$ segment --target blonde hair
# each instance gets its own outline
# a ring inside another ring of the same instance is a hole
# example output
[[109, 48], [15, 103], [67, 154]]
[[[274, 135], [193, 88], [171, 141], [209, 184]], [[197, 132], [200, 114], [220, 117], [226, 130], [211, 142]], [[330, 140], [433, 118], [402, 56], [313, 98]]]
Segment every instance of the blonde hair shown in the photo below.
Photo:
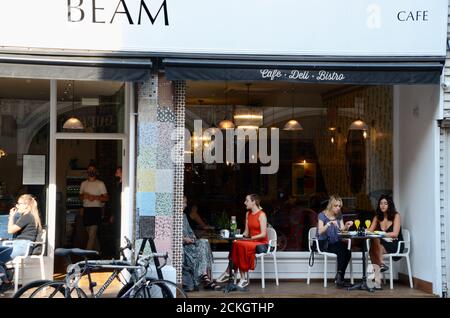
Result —
[[42, 229], [37, 202], [35, 198], [31, 195], [29, 194], [24, 194], [19, 197], [19, 199], [21, 199], [26, 200], [27, 204], [30, 208], [30, 213], [33, 215], [36, 227], [39, 232]]
[[326, 208], [326, 212], [330, 213], [332, 210], [333, 205], [337, 202], [341, 204], [341, 208], [343, 204], [343, 203], [342, 199], [337, 195], [331, 195], [328, 201], [328, 203]]

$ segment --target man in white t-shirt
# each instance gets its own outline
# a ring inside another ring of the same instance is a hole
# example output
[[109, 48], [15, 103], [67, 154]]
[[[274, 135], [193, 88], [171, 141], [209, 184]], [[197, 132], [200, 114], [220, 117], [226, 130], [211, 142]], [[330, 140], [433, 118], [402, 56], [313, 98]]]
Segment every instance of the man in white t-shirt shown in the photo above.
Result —
[[82, 182], [80, 188], [80, 198], [83, 202], [83, 223], [86, 228], [88, 235], [88, 240], [86, 249], [93, 250], [97, 245], [97, 251], [99, 246], [97, 236], [97, 232], [102, 220], [102, 212], [104, 204], [109, 199], [105, 185], [103, 181], [97, 180], [97, 170], [95, 166], [89, 165], [88, 170], [87, 168], [88, 179]]

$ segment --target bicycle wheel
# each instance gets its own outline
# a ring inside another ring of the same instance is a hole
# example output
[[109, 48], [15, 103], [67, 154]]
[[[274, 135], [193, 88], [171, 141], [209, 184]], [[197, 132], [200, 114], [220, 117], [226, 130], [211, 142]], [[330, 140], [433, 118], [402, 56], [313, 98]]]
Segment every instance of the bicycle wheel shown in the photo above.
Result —
[[29, 283], [21, 287], [12, 297], [13, 298], [29, 298], [32, 293], [39, 287], [45, 284], [51, 283], [53, 281], [49, 280], [37, 280]]
[[170, 281], [166, 280], [149, 280], [142, 286], [136, 292], [133, 297], [136, 298], [187, 298], [186, 293], [174, 283]]
[[[42, 285], [36, 289], [30, 294], [29, 298], [87, 298], [86, 294], [79, 288], [72, 288], [68, 293], [64, 281], [52, 281]], [[66, 294], [67, 291], [67, 296]]]

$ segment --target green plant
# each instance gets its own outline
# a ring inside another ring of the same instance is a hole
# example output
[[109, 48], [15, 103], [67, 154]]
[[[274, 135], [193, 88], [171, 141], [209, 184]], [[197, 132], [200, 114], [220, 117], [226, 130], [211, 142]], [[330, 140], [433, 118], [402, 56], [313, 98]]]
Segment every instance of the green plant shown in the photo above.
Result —
[[221, 213], [215, 214], [213, 219], [213, 223], [217, 228], [222, 229], [227, 229], [229, 228], [229, 224], [230, 222], [228, 214], [227, 215], [226, 211], [222, 211]]

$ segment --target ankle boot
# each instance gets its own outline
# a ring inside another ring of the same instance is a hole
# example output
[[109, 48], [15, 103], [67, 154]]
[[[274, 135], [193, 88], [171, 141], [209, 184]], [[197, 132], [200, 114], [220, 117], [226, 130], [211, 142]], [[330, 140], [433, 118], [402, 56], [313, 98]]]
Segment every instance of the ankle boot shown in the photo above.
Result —
[[337, 288], [343, 288], [344, 286], [344, 274], [343, 276], [342, 272], [338, 271], [336, 275], [335, 282]]

